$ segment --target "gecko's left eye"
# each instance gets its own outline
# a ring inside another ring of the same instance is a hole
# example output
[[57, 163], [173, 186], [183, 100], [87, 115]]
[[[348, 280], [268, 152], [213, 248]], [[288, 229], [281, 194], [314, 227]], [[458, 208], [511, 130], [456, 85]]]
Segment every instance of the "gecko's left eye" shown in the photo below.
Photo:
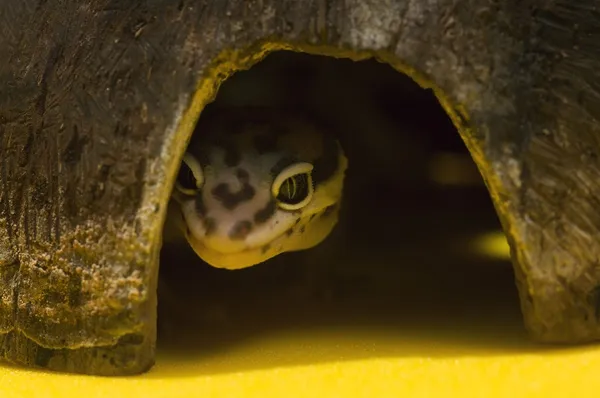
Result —
[[312, 198], [314, 190], [311, 174], [313, 167], [310, 163], [296, 163], [283, 170], [276, 178], [273, 184], [272, 193], [281, 208], [285, 210], [297, 210], [307, 205]]
[[204, 178], [201, 166], [194, 156], [188, 153], [186, 153], [177, 176], [176, 187], [179, 191], [186, 195], [195, 195], [198, 190], [202, 188], [204, 182]]

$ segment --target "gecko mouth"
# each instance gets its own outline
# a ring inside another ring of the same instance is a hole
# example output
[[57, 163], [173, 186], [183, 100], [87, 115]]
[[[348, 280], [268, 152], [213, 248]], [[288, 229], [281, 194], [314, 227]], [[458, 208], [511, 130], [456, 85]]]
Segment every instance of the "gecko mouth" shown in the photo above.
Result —
[[262, 247], [251, 247], [235, 252], [231, 252], [227, 253], [216, 250], [208, 246], [201, 240], [197, 239], [192, 234], [186, 234], [188, 242], [192, 248], [201, 259], [210, 265], [216, 268], [227, 269], [233, 270], [247, 268], [260, 263], [280, 253], [280, 251], [268, 244]]
[[188, 243], [194, 251], [203, 261], [216, 268], [235, 270], [246, 268], [259, 264], [283, 253], [306, 250], [320, 243], [326, 238], [337, 223], [337, 217], [333, 217], [339, 208], [339, 203], [333, 203], [319, 212], [309, 214], [292, 222], [277, 235], [264, 244], [242, 247], [236, 251], [222, 251], [206, 243], [204, 239], [196, 237], [188, 226], [185, 230], [184, 234]]
[[289, 235], [289, 229], [276, 236], [268, 242], [262, 245], [246, 247], [240, 250], [232, 252], [223, 252], [209, 246], [201, 239], [196, 238], [190, 230], [186, 230], [185, 234], [187, 241], [195, 252], [203, 261], [216, 268], [229, 269], [233, 270], [247, 268], [265, 261], [283, 252], [283, 249], [280, 240]]

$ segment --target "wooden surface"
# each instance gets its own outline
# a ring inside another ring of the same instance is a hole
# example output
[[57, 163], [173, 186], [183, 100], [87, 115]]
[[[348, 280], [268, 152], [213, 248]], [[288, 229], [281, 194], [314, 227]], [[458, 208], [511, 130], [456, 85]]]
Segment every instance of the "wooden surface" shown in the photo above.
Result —
[[6, 0], [0, 6], [0, 148], [0, 331], [0, 356], [16, 362], [58, 370], [102, 374], [128, 374], [147, 370], [154, 361], [156, 287], [160, 231], [172, 182], [187, 141], [203, 105], [212, 98], [219, 83], [234, 70], [252, 65], [268, 51], [286, 48], [354, 58], [374, 55], [436, 90], [444, 108], [452, 118], [481, 171], [511, 244], [525, 322], [535, 339], [556, 342], [583, 342], [599, 339], [600, 275], [599, 215], [598, 119], [598, 20], [594, 1], [541, 0], [510, 3], [447, 0], [434, 3], [375, 0], [281, 2], [277, 1], [118, 1]]

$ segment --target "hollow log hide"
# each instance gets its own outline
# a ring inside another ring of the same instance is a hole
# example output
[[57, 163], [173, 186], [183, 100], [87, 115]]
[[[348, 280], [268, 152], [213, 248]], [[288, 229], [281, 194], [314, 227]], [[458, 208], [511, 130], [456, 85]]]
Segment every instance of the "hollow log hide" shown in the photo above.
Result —
[[524, 321], [534, 340], [557, 343], [583, 343], [600, 339], [600, 74], [600, 12], [594, 0], [532, 0], [513, 2], [440, 0], [436, 2], [397, 0], [259, 0], [152, 1], [116, 0], [3, 0], [0, 5], [0, 327], [0, 358], [28, 366], [82, 374], [114, 375], [138, 374], [152, 368], [155, 354], [158, 257], [167, 203], [186, 145], [204, 106], [213, 99], [220, 84], [233, 72], [251, 67], [272, 51], [289, 50], [358, 60], [374, 57], [433, 90], [458, 129], [486, 183], [510, 245]]

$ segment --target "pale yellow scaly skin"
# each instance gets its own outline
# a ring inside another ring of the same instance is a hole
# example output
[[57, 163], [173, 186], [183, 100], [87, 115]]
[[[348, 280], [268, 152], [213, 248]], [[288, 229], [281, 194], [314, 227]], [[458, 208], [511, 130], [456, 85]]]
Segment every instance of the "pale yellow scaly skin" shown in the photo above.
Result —
[[[337, 225], [347, 162], [340, 144], [307, 118], [293, 112], [255, 107], [221, 109], [203, 113], [187, 151], [169, 207], [168, 224], [183, 232], [189, 244], [203, 261], [217, 268], [238, 269], [256, 265], [282, 253], [308, 249], [320, 244]], [[299, 187], [291, 196], [276, 197], [277, 187], [284, 193], [290, 187]], [[290, 176], [294, 182], [300, 181], [299, 185], [282, 183]]]

